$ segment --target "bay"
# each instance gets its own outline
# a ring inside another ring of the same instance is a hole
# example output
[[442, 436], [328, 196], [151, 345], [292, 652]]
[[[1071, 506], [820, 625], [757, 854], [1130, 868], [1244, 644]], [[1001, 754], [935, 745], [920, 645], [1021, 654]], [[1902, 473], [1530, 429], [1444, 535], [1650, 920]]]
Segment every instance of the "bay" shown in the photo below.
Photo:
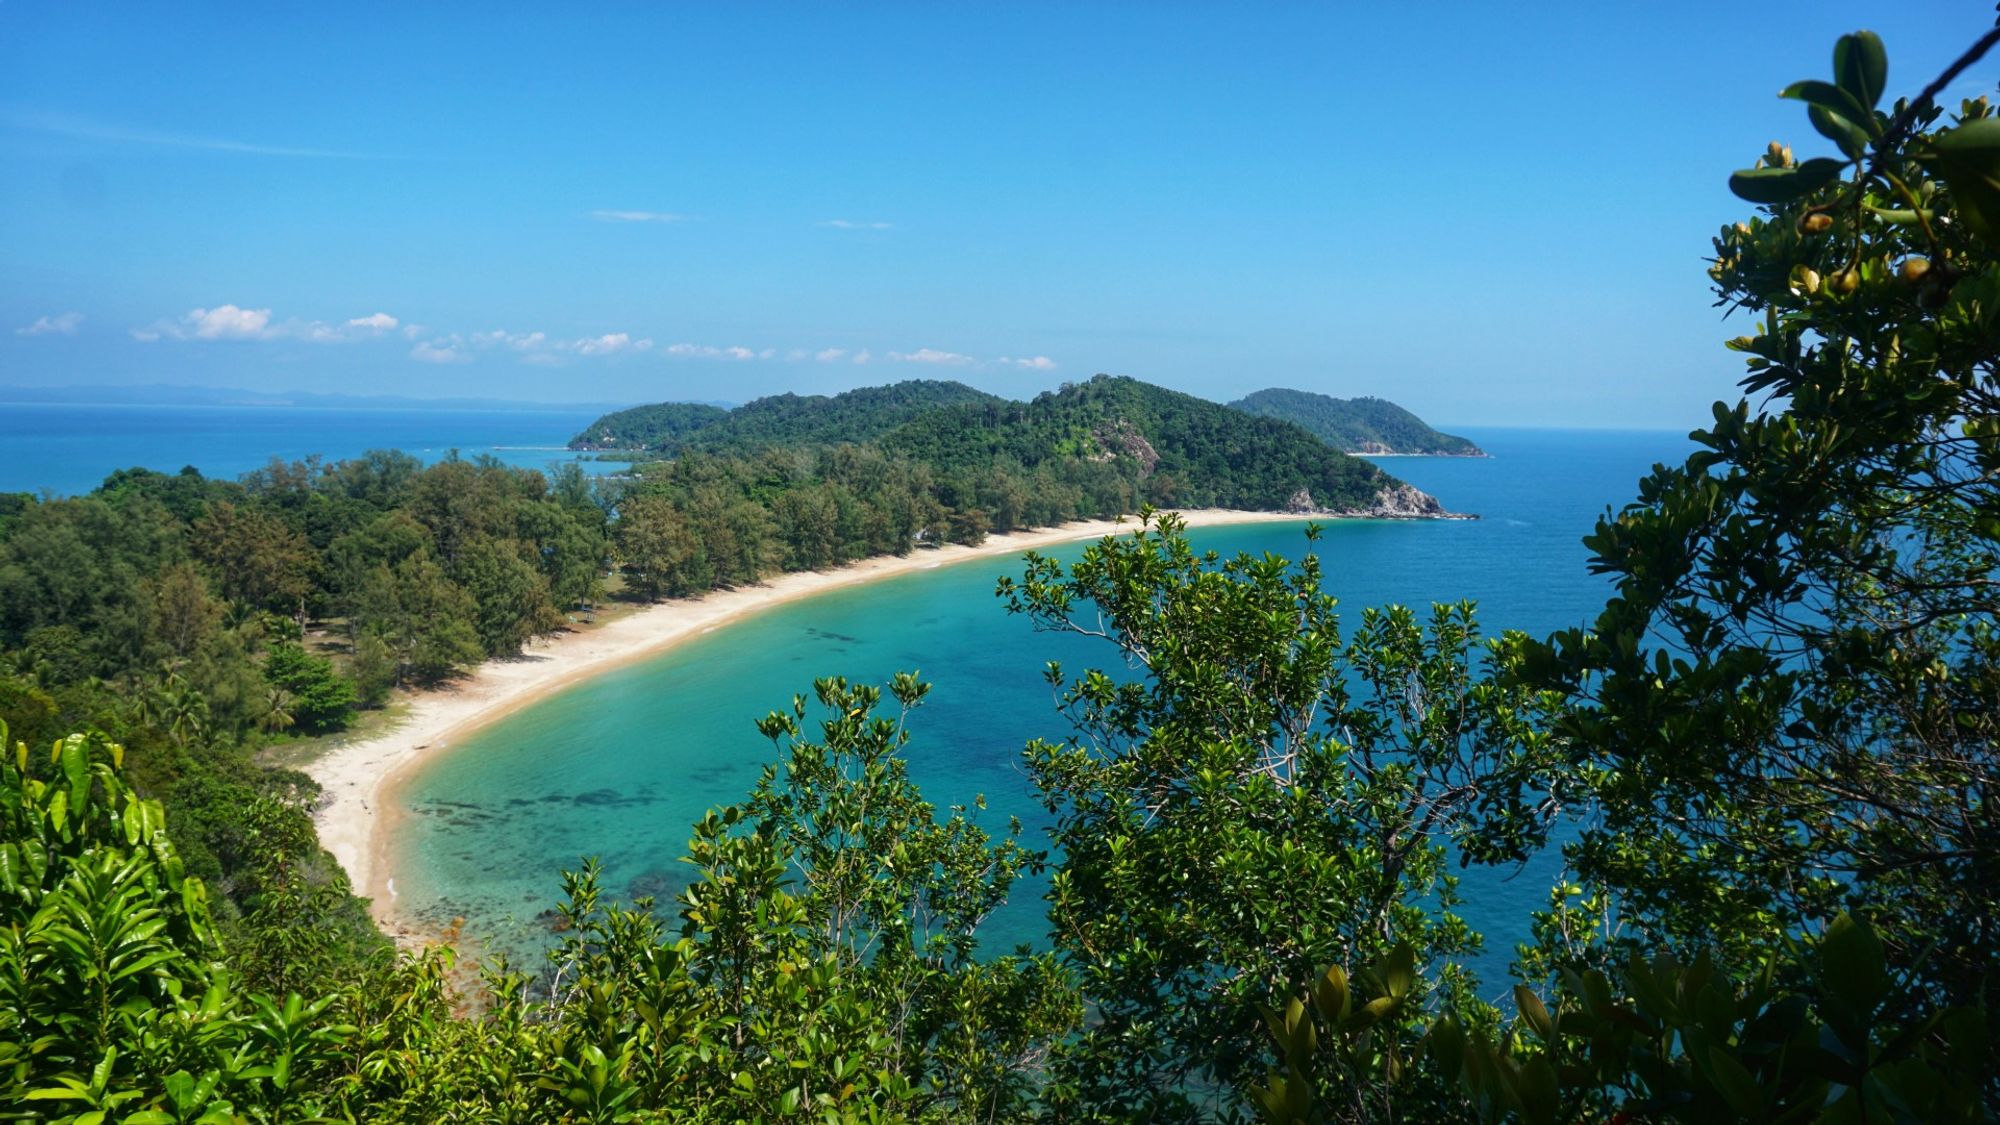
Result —
[[[475, 943], [527, 965], [550, 938], [544, 915], [560, 895], [560, 871], [598, 856], [610, 896], [672, 898], [689, 878], [682, 857], [690, 826], [710, 808], [742, 798], [774, 752], [752, 723], [829, 674], [879, 684], [898, 671], [917, 671], [936, 684], [928, 703], [911, 718], [910, 774], [940, 808], [986, 798], [982, 823], [997, 831], [1017, 815], [1038, 847], [1047, 821], [1020, 765], [1025, 742], [1066, 733], [1040, 672], [1050, 658], [1076, 669], [1116, 662], [1104, 642], [1042, 633], [1006, 614], [992, 592], [998, 576], [1019, 573], [1019, 560], [994, 557], [922, 571], [775, 607], [654, 658], [592, 679], [477, 732], [422, 767], [397, 792], [403, 815], [390, 842], [399, 914], [436, 927], [463, 918]], [[1677, 432], [1460, 429], [1493, 454], [1485, 459], [1385, 458], [1382, 466], [1479, 521], [1332, 522], [1318, 545], [1326, 582], [1351, 623], [1363, 607], [1474, 599], [1487, 634], [1516, 628], [1540, 635], [1594, 618], [1609, 586], [1588, 573], [1581, 538], [1607, 507], [1626, 503], [1651, 464], [1684, 458], [1689, 443]], [[1473, 965], [1492, 989], [1504, 985], [1507, 964], [1560, 869], [1553, 853], [1519, 869], [1467, 871], [1463, 914], [1487, 936], [1487, 950]], [[1306, 549], [1302, 523], [1201, 528], [1191, 536], [1202, 550], [1297, 556]], [[1046, 940], [1038, 887], [1021, 887], [985, 933], [989, 950]], [[1085, 548], [1076, 543], [1049, 553], [1071, 560]]]
[[138, 466], [170, 473], [190, 465], [210, 478], [231, 479], [265, 466], [273, 457], [290, 462], [316, 455], [331, 462], [379, 449], [399, 449], [429, 464], [456, 452], [467, 459], [487, 454], [513, 466], [543, 470], [571, 461], [596, 474], [625, 469], [622, 463], [582, 460], [563, 446], [598, 415], [593, 409], [499, 410], [195, 405], [0, 403], [0, 491], [77, 495], [91, 491], [115, 470]]

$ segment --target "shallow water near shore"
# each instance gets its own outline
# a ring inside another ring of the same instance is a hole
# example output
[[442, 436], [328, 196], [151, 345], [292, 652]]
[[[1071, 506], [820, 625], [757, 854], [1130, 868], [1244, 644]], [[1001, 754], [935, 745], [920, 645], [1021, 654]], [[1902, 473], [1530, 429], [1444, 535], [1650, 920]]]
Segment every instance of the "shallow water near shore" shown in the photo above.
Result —
[[[1017, 559], [990, 557], [886, 579], [762, 611], [647, 661], [611, 671], [501, 719], [424, 764], [392, 794], [400, 811], [388, 846], [398, 914], [421, 925], [440, 926], [462, 917], [475, 944], [528, 965], [552, 937], [543, 916], [560, 895], [560, 872], [590, 855], [601, 858], [608, 895], [671, 900], [691, 873], [681, 860], [691, 824], [709, 808], [741, 799], [773, 753], [752, 722], [830, 674], [880, 684], [896, 671], [918, 671], [936, 687], [911, 721], [910, 773], [939, 808], [986, 797], [981, 822], [997, 833], [1018, 815], [1030, 846], [1041, 846], [1047, 820], [1019, 763], [1025, 741], [1066, 733], [1040, 672], [1050, 658], [1076, 669], [1116, 660], [1104, 642], [1036, 632], [992, 597], [997, 577], [1020, 572]], [[1487, 459], [1395, 459], [1384, 467], [1479, 521], [1340, 522], [1327, 525], [1318, 547], [1327, 581], [1351, 623], [1366, 606], [1476, 599], [1485, 633], [1518, 628], [1539, 634], [1588, 621], [1601, 606], [1608, 584], [1587, 574], [1581, 538], [1605, 507], [1626, 503], [1649, 465], [1684, 457], [1689, 445], [1679, 432], [1463, 430], [1493, 455]], [[1493, 990], [1557, 871], [1553, 856], [1522, 869], [1466, 871], [1462, 914], [1487, 935], [1488, 949], [1475, 965]], [[1306, 549], [1302, 522], [1199, 528], [1190, 537], [1202, 550], [1298, 555]], [[1043, 943], [1040, 887], [1023, 887], [988, 927], [988, 949]], [[1071, 560], [1085, 548], [1079, 542], [1048, 553]]]

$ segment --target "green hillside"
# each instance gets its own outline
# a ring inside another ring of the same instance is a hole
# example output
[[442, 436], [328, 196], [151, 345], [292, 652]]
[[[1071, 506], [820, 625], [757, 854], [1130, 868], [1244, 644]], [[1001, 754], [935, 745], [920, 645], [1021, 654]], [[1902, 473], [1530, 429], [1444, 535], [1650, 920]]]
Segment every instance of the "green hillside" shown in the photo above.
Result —
[[569, 448], [581, 450], [645, 450], [677, 443], [696, 431], [726, 419], [732, 413], [724, 408], [704, 403], [669, 402], [634, 407], [605, 414], [570, 441]]
[[[883, 437], [884, 449], [945, 470], [1001, 461], [1032, 467], [1054, 460], [1079, 459], [1127, 466], [1144, 500], [1160, 505], [1262, 509], [1368, 510], [1401, 484], [1368, 462], [1332, 451], [1300, 427], [1275, 419], [1253, 417], [1196, 397], [1127, 378], [1101, 376], [1019, 403], [1000, 400], [926, 413]], [[1406, 514], [1436, 514], [1434, 503]]]
[[1305, 429], [1281, 419], [1261, 417], [1135, 380], [1101, 375], [1022, 403], [994, 396], [956, 382], [913, 381], [825, 396], [777, 395], [726, 412], [687, 404], [664, 404], [616, 412], [593, 423], [571, 446], [646, 450], [670, 458], [692, 453], [750, 455], [773, 449], [803, 450], [838, 445], [869, 445], [898, 463], [918, 467], [942, 480], [965, 480], [984, 474], [1039, 474], [1042, 481], [1064, 479], [1090, 496], [1086, 511], [1139, 505], [1330, 511], [1410, 516], [1443, 514], [1435, 500], [1403, 485], [1371, 464], [1336, 452]]
[[1236, 410], [1292, 422], [1310, 431], [1328, 443], [1347, 453], [1485, 456], [1478, 446], [1464, 438], [1439, 432], [1411, 412], [1382, 398], [1366, 397], [1343, 399], [1293, 389], [1271, 388], [1254, 393], [1228, 405]]
[[766, 447], [869, 442], [925, 411], [939, 407], [1005, 401], [955, 381], [913, 380], [883, 386], [858, 388], [832, 396], [784, 394], [761, 398], [730, 410], [692, 404], [669, 403], [631, 408], [601, 417], [570, 443], [571, 448], [651, 451], [671, 455], [693, 450], [739, 452]]

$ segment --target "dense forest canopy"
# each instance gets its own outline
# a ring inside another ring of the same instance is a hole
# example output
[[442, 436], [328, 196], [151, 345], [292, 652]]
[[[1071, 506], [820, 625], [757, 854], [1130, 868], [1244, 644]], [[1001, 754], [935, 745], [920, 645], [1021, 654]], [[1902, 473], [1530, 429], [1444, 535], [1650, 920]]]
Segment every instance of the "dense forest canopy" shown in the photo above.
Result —
[[[456, 460], [427, 468], [393, 453], [331, 465], [278, 463], [237, 483], [132, 470], [76, 500], [0, 499], [0, 818], [0, 1116], [81, 1124], [311, 1120], [636, 1122], [1353, 1121], [1990, 1122], [2000, 1115], [2000, 1011], [1994, 1004], [2000, 851], [1992, 791], [2000, 767], [2000, 121], [1984, 97], [1947, 108], [1930, 100], [2000, 39], [1995, 30], [1916, 99], [1884, 108], [1887, 51], [1866, 31], [1839, 39], [1829, 80], [1786, 88], [1839, 154], [1799, 161], [1779, 143], [1730, 183], [1758, 212], [1718, 232], [1709, 274], [1721, 303], [1750, 313], [1743, 401], [1719, 404], [1684, 465], [1658, 467], [1584, 541], [1614, 589], [1596, 621], [1550, 637], [1482, 637], [1472, 605], [1343, 613], [1321, 587], [1318, 559], [1201, 555], [1169, 514], [1063, 562], [1030, 554], [995, 593], [1023, 625], [1096, 637], [1101, 668], [1045, 668], [1060, 718], [1022, 757], [1051, 817], [1051, 846], [929, 801], [908, 778], [906, 720], [929, 686], [908, 673], [879, 688], [827, 678], [759, 721], [773, 757], [753, 791], [691, 827], [691, 885], [672, 902], [610, 902], [588, 861], [566, 877], [558, 944], [542, 967], [490, 966], [473, 996], [453, 994], [449, 950], [391, 954], [312, 835], [310, 782], [252, 757], [292, 728], [331, 729], [387, 688], [511, 649], [602, 593], [608, 560], [640, 598], [984, 532], [1002, 512], [1030, 520], [1133, 507], [1163, 485], [1269, 495], [1304, 473], [1359, 473], [1306, 431], [1115, 379], [1019, 404], [963, 403], [905, 418], [872, 441], [685, 453], [608, 486]], [[1554, 847], [1563, 866], [1500, 1005], [1460, 959], [1484, 940], [1455, 913], [1458, 867], [1519, 864]], [[1007, 953], [979, 945], [981, 922], [1029, 872], [1047, 873], [1048, 947]]]
[[[1252, 418], [1205, 400], [1131, 379], [1101, 376], [1017, 403], [952, 382], [915, 381], [855, 390], [831, 397], [783, 395], [760, 399], [718, 417], [694, 413], [682, 403], [638, 408], [601, 419], [578, 442], [608, 433], [657, 432], [685, 422], [680, 430], [646, 446], [666, 458], [701, 452], [749, 456], [774, 450], [809, 451], [832, 445], [867, 445], [934, 478], [999, 477], [1020, 480], [1052, 473], [1072, 478], [1117, 476], [1126, 495], [1121, 511], [1140, 503], [1172, 506], [1422, 515], [1439, 515], [1443, 509], [1365, 462], [1331, 451], [1300, 428], [1279, 420]], [[987, 488], [979, 507], [999, 527], [1019, 526], [1018, 502]], [[617, 420], [628, 416], [658, 419], [653, 423]], [[1085, 506], [1099, 515], [1107, 506], [1099, 501]]]
[[1234, 409], [1296, 423], [1342, 451], [1352, 453], [1463, 456], [1482, 456], [1484, 451], [1468, 439], [1439, 432], [1411, 412], [1387, 400], [1367, 396], [1345, 399], [1297, 390], [1268, 387], [1229, 404]]
[[581, 450], [647, 450], [673, 448], [689, 436], [728, 417], [730, 410], [706, 403], [669, 402], [628, 408], [605, 414], [569, 442], [569, 448]]
[[792, 446], [868, 442], [929, 409], [966, 404], [1004, 401], [954, 381], [913, 380], [883, 386], [858, 388], [831, 396], [784, 394], [764, 397], [727, 411], [695, 404], [671, 403], [637, 407], [604, 416], [571, 442], [571, 448], [644, 450], [670, 456], [693, 450], [743, 452], [777, 445]]

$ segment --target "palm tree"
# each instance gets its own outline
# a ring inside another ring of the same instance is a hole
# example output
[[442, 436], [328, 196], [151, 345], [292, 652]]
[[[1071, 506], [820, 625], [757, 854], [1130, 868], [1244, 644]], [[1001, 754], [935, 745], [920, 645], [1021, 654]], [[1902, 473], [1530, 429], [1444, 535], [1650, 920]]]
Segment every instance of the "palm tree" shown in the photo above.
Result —
[[166, 730], [183, 749], [204, 738], [207, 732], [209, 713], [208, 701], [201, 693], [183, 683], [176, 689], [170, 689], [165, 703]]
[[274, 685], [269, 688], [265, 702], [265, 709], [258, 719], [258, 726], [268, 732], [275, 733], [292, 727], [297, 722], [292, 710], [295, 700], [291, 693], [281, 687]]

